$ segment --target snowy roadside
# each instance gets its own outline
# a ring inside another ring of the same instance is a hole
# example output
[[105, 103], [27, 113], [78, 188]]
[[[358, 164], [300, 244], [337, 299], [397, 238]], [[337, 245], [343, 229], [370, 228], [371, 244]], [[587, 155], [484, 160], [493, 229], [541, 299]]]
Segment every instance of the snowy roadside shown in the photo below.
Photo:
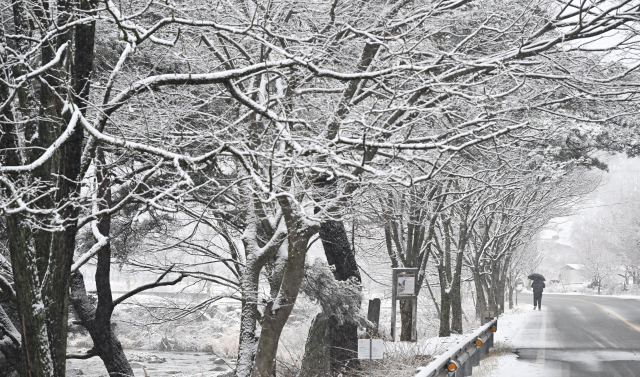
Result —
[[494, 346], [486, 357], [481, 362], [479, 366], [473, 368], [473, 377], [484, 377], [489, 376], [493, 377], [512, 376], [512, 372], [517, 361], [517, 355], [513, 353], [514, 349], [513, 344], [513, 340], [516, 336], [518, 332], [528, 320], [532, 305], [521, 302], [518, 306], [506, 311], [498, 318], [498, 330], [494, 335]]
[[[460, 340], [465, 338], [469, 334], [464, 334], [460, 335], [456, 334], [452, 334], [448, 337], [436, 337], [420, 339], [416, 342], [409, 342], [399, 341], [395, 342], [385, 341], [385, 354], [387, 357], [391, 355], [410, 352], [419, 355], [427, 355], [433, 358], [445, 352]], [[473, 332], [476, 329], [470, 329], [469, 333]]]
[[[522, 303], [507, 311], [498, 318], [498, 330], [494, 335], [494, 345], [489, 354], [473, 371], [473, 376], [479, 377], [492, 376], [490, 377], [511, 376], [510, 372], [517, 361], [517, 357], [513, 352], [513, 340], [528, 319], [533, 305]], [[452, 335], [446, 338], [435, 337], [419, 339], [418, 342], [385, 342], [385, 358], [392, 359], [400, 359], [400, 355], [422, 356], [422, 366], [426, 365], [439, 355], [443, 353], [468, 336], [475, 328], [468, 330], [466, 334], [460, 335]], [[408, 375], [409, 370], [401, 372], [394, 369], [395, 375]], [[430, 355], [426, 357], [422, 355]]]

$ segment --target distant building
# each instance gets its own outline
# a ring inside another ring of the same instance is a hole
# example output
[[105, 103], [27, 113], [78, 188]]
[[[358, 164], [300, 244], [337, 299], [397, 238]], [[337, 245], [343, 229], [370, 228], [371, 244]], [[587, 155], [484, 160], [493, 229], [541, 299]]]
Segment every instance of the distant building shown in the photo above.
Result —
[[561, 282], [568, 285], [575, 284], [581, 284], [585, 283], [588, 279], [584, 277], [582, 273], [583, 265], [579, 264], [567, 264], [562, 267], [560, 277]]
[[[560, 281], [566, 285], [590, 284], [590, 278], [584, 274], [584, 265], [578, 264], [566, 264], [561, 268]], [[625, 283], [625, 272], [626, 268], [623, 266], [618, 266], [607, 277], [604, 282], [606, 283], [607, 281], [619, 284]]]

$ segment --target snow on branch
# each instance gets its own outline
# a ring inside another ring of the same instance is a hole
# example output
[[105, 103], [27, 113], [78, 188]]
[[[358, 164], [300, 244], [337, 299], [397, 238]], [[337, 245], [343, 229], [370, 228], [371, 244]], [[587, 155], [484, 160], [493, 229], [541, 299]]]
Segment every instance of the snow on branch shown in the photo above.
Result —
[[221, 72], [199, 73], [175, 74], [165, 74], [148, 77], [130, 84], [129, 88], [122, 91], [108, 103], [104, 116], [106, 116], [122, 106], [126, 100], [137, 94], [162, 86], [171, 85], [193, 85], [220, 84], [232, 79], [237, 79], [267, 70], [272, 69], [289, 67], [298, 63], [292, 59], [285, 59], [283, 60], [257, 63], [246, 67], [226, 70]]
[[196, 157], [192, 157], [182, 154], [172, 152], [145, 144], [127, 141], [123, 139], [119, 139], [102, 133], [95, 128], [82, 116], [80, 116], [81, 124], [92, 136], [98, 140], [108, 144], [121, 147], [126, 149], [133, 150], [154, 155], [175, 161], [184, 161], [190, 164], [196, 164], [211, 159], [228, 149], [227, 145], [223, 145], [218, 148]]
[[169, 281], [162, 282], [162, 280], [165, 276], [171, 272], [174, 266], [172, 266], [164, 272], [154, 283], [143, 285], [130, 291], [113, 301], [113, 307], [114, 307], [138, 293], [151, 289], [163, 286], [171, 286], [176, 284], [183, 280], [187, 276], [185, 273], [181, 273], [179, 277], [173, 280]]
[[78, 260], [74, 262], [71, 268], [71, 273], [75, 272], [86, 263], [104, 247], [108, 244], [109, 238], [102, 235], [97, 227], [97, 221], [92, 221], [91, 227], [93, 235], [98, 240], [88, 251], [78, 258]]
[[18, 85], [11, 85], [15, 88], [9, 97], [0, 107], [0, 113], [3, 113], [10, 104], [12, 103], [15, 96], [17, 94], [18, 88], [28, 82], [28, 80], [32, 78], [40, 75], [56, 65], [61, 61], [63, 54], [67, 47], [69, 42], [66, 42], [60, 46], [52, 60], [37, 69], [16, 78], [15, 81]]
[[78, 120], [81, 115], [79, 108], [72, 104], [66, 104], [74, 109], [71, 119], [65, 130], [45, 151], [39, 158], [30, 164], [18, 166], [0, 166], [0, 172], [21, 172], [32, 171], [39, 167], [49, 160], [71, 135], [75, 130]]
[[[77, 262], [74, 262], [71, 268], [71, 272], [72, 274], [79, 270], [79, 268], [85, 264], [104, 247], [108, 245], [109, 241], [109, 237], [102, 234], [98, 228], [97, 220], [93, 220], [91, 223], [91, 229], [93, 235], [97, 241], [88, 251], [78, 258]], [[92, 212], [94, 213], [98, 212], [98, 206], [97, 189], [94, 189], [92, 195], [93, 204], [92, 208]]]
[[[425, 143], [405, 143], [383, 142], [371, 142], [364, 139], [356, 139], [344, 137], [339, 134], [338, 141], [342, 143], [354, 145], [363, 145], [369, 147], [400, 150], [424, 150], [437, 149], [443, 151], [459, 151], [465, 148], [527, 126], [530, 122], [524, 122], [516, 125], [505, 127], [497, 131], [482, 136], [475, 136], [476, 132], [488, 128], [491, 124], [485, 125], [478, 129], [464, 132], [451, 137], [441, 142]], [[474, 136], [475, 138], [459, 145], [454, 145], [451, 143], [467, 136]]]
[[15, 301], [16, 297], [16, 294], [13, 288], [11, 283], [1, 274], [0, 275], [0, 290], [1, 290], [6, 294], [7, 294], [12, 301]]

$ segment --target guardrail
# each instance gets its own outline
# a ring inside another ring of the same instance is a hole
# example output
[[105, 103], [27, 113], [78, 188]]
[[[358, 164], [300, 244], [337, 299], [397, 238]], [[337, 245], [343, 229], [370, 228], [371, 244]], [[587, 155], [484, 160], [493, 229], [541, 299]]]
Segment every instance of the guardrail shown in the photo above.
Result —
[[473, 366], [477, 366], [493, 345], [493, 335], [497, 328], [498, 319], [494, 318], [467, 337], [457, 343], [454, 347], [450, 349], [426, 366], [417, 368], [418, 372], [414, 377], [462, 377], [471, 376]]

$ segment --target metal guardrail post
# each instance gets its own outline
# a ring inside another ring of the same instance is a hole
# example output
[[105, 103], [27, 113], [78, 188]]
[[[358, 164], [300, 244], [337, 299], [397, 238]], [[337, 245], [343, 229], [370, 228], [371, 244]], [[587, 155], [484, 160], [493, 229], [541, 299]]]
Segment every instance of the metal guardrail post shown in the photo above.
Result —
[[462, 365], [461, 370], [463, 370], [463, 377], [470, 376], [471, 376], [472, 373], [473, 363], [470, 356], [470, 358], [467, 362]]

